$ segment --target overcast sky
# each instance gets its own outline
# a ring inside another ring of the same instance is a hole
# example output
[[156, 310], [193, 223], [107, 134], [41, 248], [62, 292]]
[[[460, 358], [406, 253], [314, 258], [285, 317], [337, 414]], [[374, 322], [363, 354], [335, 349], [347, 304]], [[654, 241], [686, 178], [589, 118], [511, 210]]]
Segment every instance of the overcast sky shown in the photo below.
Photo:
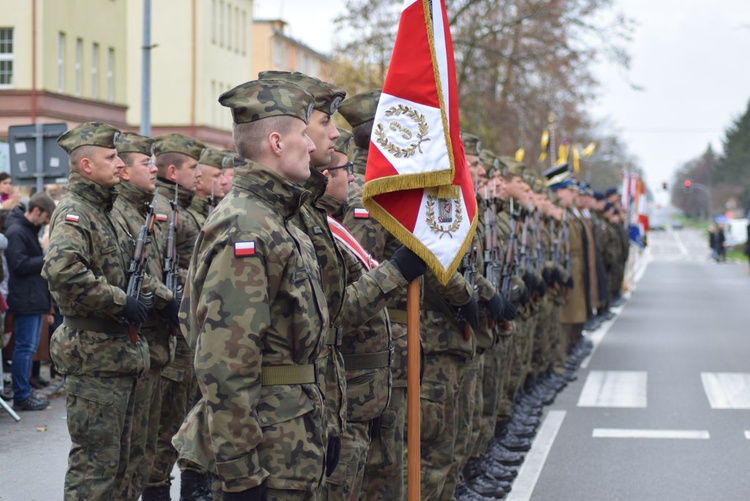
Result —
[[[725, 128], [746, 110], [750, 97], [750, 66], [747, 55], [750, 48], [750, 3], [746, 0], [615, 0], [616, 7], [638, 23], [630, 49], [633, 58], [631, 70], [626, 76], [613, 66], [601, 65], [596, 70], [603, 84], [601, 97], [592, 110], [596, 118], [607, 118], [607, 123], [618, 130], [629, 151], [638, 158], [653, 189], [663, 181], [669, 181], [679, 166], [703, 153], [710, 142], [719, 153]], [[255, 0], [256, 18], [282, 18], [288, 22], [289, 34], [319, 51], [330, 52], [336, 36], [332, 21], [344, 9], [344, 0], [327, 0], [325, 12], [319, 7], [321, 3], [307, 0]], [[641, 87], [641, 91], [633, 90], [629, 81]]]

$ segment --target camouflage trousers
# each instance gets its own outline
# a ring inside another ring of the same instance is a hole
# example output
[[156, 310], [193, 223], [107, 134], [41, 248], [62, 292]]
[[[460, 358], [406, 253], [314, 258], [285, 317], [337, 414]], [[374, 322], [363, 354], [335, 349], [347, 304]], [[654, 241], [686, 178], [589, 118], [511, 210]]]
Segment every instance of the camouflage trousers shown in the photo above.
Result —
[[[515, 338], [517, 334], [517, 328], [515, 322], [513, 322], [508, 332], [504, 332], [498, 339], [498, 341], [493, 348], [493, 356], [496, 367], [499, 374], [498, 378], [497, 399], [497, 421], [508, 419], [512, 416], [513, 408], [513, 396], [510, 389], [511, 383], [511, 374], [514, 363], [515, 349]], [[492, 423], [492, 429], [494, 434], [495, 423]]]
[[468, 358], [442, 352], [431, 352], [424, 355], [424, 370], [421, 387], [421, 470], [422, 474], [421, 485], [422, 500], [441, 500], [445, 484], [454, 461], [457, 430], [457, 418], [459, 390], [463, 381], [464, 373]]
[[407, 454], [405, 445], [406, 441], [406, 357], [407, 345], [405, 325], [392, 323], [394, 354], [392, 365], [393, 384], [390, 402], [380, 418], [379, 433], [374, 433], [367, 455], [362, 489], [360, 499], [365, 500], [388, 500], [398, 501], [405, 500], [407, 495], [405, 484]]
[[[288, 490], [282, 490], [267, 488], [263, 499], [266, 501], [321, 501], [323, 498], [320, 490], [310, 491]], [[213, 497], [214, 501], [223, 501], [222, 488], [222, 482], [217, 476], [212, 475], [211, 487], [213, 492]]]
[[137, 376], [108, 377], [98, 377], [83, 375], [67, 375], [65, 379], [67, 418], [68, 429], [72, 443], [69, 455], [64, 487], [64, 500], [105, 500], [126, 499], [130, 479], [126, 475], [130, 451]]
[[537, 315], [537, 319], [534, 332], [534, 337], [533, 350], [531, 364], [531, 371], [534, 376], [538, 376], [547, 371], [550, 367], [554, 358], [554, 351], [555, 343], [554, 334], [555, 334], [552, 322], [553, 305], [551, 301], [544, 299]]
[[[198, 390], [193, 367], [193, 356], [192, 352], [183, 338], [179, 336], [174, 360], [162, 369], [160, 384], [161, 396], [161, 408], [155, 456], [147, 485], [151, 487], [170, 485], [170, 476], [178, 457], [178, 453], [172, 444], [172, 439], [180, 428], [188, 412], [197, 401]], [[185, 462], [186, 466], [194, 463]], [[198, 471], [202, 471], [196, 467], [192, 467]]]
[[130, 479], [129, 492], [127, 499], [136, 501], [141, 494], [149, 477], [155, 455], [161, 409], [161, 377], [162, 367], [153, 367], [137, 379], [136, 383], [133, 424], [131, 439], [130, 455], [126, 477]]
[[498, 336], [495, 343], [491, 349], [485, 353], [481, 390], [483, 395], [478, 428], [478, 436], [472, 451], [472, 457], [481, 457], [486, 452], [489, 442], [493, 436], [501, 404], [501, 390], [503, 386], [503, 379], [507, 371], [507, 354], [510, 343], [510, 336]]
[[532, 340], [530, 333], [531, 319], [516, 321], [516, 331], [514, 332], [512, 345], [513, 351], [512, 363], [509, 383], [507, 388], [509, 400], [514, 401], [525, 380], [527, 372], [529, 359], [529, 350], [531, 346]]
[[370, 433], [374, 421], [365, 422], [347, 422], [342, 437], [342, 443], [339, 462], [335, 470], [326, 480], [322, 498], [330, 501], [336, 500], [357, 501], [360, 497], [367, 458], [367, 454], [371, 439]]
[[477, 397], [482, 395], [477, 390], [478, 377], [483, 368], [483, 355], [476, 354], [472, 359], [466, 362], [463, 377], [455, 405], [456, 409], [456, 436], [454, 448], [454, 457], [442, 493], [441, 500], [453, 501], [456, 488], [460, 482], [463, 469], [471, 454], [471, 440], [474, 430], [475, 409], [482, 406]]

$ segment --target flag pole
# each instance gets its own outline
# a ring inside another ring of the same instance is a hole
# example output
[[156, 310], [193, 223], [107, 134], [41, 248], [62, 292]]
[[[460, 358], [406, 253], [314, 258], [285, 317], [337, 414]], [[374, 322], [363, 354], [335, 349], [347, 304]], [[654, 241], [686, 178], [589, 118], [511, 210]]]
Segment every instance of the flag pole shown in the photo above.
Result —
[[409, 501], [421, 501], [421, 461], [420, 438], [420, 323], [419, 313], [420, 285], [419, 279], [415, 279], [408, 285], [407, 294], [407, 435], [408, 439], [407, 446], [407, 492]]

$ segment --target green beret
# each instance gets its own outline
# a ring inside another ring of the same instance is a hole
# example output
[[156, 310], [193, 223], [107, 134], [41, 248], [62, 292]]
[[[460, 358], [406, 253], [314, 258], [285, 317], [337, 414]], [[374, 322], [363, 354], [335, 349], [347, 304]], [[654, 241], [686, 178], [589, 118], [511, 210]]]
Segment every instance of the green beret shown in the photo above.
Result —
[[219, 98], [220, 105], [231, 108], [234, 124], [248, 123], [275, 116], [289, 116], [298, 118], [307, 123], [313, 108], [314, 97], [303, 88], [291, 82], [285, 80], [265, 79], [246, 82], [222, 94]]
[[339, 108], [339, 112], [350, 124], [352, 128], [374, 119], [380, 96], [382, 91], [378, 90], [358, 94], [344, 100]]
[[203, 150], [199, 159], [199, 164], [202, 164], [212, 166], [221, 169], [223, 168], [224, 162], [226, 155], [220, 151], [214, 148], [210, 147], [205, 147]]
[[205, 146], [194, 138], [175, 133], [155, 137], [153, 147], [153, 152], [156, 157], [168, 153], [177, 153], [186, 155], [198, 161]]
[[107, 124], [95, 122], [88, 122], [79, 125], [67, 131], [58, 137], [57, 143], [69, 154], [78, 147], [85, 146], [95, 146], [112, 149], [115, 149], [118, 138], [120, 134], [119, 130]]
[[313, 108], [329, 115], [333, 115], [337, 110], [346, 96], [346, 91], [335, 85], [307, 75], [300, 72], [274, 71], [263, 71], [258, 74], [259, 80], [275, 80], [288, 81], [301, 87], [314, 96]]
[[351, 131], [341, 128], [337, 128], [340, 134], [340, 135], [336, 140], [334, 146], [334, 150], [340, 153], [342, 153], [348, 156], [351, 143], [353, 137]]
[[497, 169], [500, 167], [500, 163], [496, 155], [493, 151], [483, 149], [479, 154], [480, 163], [484, 167], [488, 177]]
[[232, 168], [242, 166], [246, 164], [246, 160], [241, 157], [236, 151], [229, 149], [221, 150], [225, 157], [223, 168]]
[[475, 135], [468, 133], [463, 133], [461, 136], [462, 141], [464, 146], [465, 152], [468, 155], [480, 156], [482, 149], [480, 138]]
[[533, 188], [536, 182], [537, 178], [536, 174], [530, 170], [529, 169], [525, 169], [522, 175], [522, 179], [531, 187]]
[[540, 194], [546, 191], [545, 189], [546, 187], [545, 182], [544, 182], [540, 179], [536, 178], [531, 186], [532, 190], [537, 194]]
[[154, 141], [152, 138], [131, 132], [122, 132], [118, 138], [115, 146], [118, 154], [127, 153], [138, 153], [150, 156], [152, 155], [152, 148]]

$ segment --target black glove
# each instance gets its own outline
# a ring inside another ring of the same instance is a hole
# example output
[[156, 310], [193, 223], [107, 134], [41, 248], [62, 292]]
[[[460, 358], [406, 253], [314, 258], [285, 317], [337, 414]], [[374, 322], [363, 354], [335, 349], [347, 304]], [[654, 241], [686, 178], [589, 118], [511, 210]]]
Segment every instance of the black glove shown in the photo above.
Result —
[[329, 477], [334, 471], [338, 465], [342, 443], [341, 442], [341, 438], [338, 436], [330, 435], [328, 441], [327, 449], [326, 472], [326, 476]]
[[527, 290], [532, 291], [536, 291], [538, 288], [537, 280], [533, 273], [529, 271], [526, 271], [523, 276], [523, 280], [526, 286]]
[[485, 307], [488, 312], [490, 317], [494, 322], [498, 322], [504, 318], [505, 310], [506, 306], [506, 302], [502, 296], [498, 293], [497, 293], [487, 302]]
[[409, 249], [403, 245], [395, 251], [390, 260], [399, 270], [406, 281], [411, 282], [425, 273], [426, 269], [426, 265], [423, 260]]
[[551, 285], [552, 283], [552, 271], [550, 268], [546, 267], [543, 270], [542, 275], [545, 282], [547, 284]]
[[563, 286], [564, 285], [562, 275], [559, 268], [555, 266], [552, 273], [552, 277], [553, 281], [561, 286]]
[[178, 312], [179, 314], [180, 303], [174, 298], [168, 302], [165, 307], [161, 309], [161, 314], [169, 325], [173, 327], [178, 327], [179, 323]]
[[125, 306], [121, 313], [124, 318], [130, 323], [137, 324], [142, 324], [146, 321], [148, 314], [148, 307], [133, 297], [128, 295]]
[[239, 492], [232, 492], [222, 491], [222, 497], [223, 501], [266, 501], [266, 489], [265, 484], [260, 484], [262, 485]]
[[537, 292], [540, 297], [544, 297], [546, 293], [547, 289], [547, 286], [544, 280], [537, 280]]
[[472, 299], [466, 304], [458, 307], [458, 312], [460, 316], [464, 319], [466, 323], [474, 329], [477, 329], [479, 324], [478, 315], [478, 305], [476, 299], [472, 297]]

